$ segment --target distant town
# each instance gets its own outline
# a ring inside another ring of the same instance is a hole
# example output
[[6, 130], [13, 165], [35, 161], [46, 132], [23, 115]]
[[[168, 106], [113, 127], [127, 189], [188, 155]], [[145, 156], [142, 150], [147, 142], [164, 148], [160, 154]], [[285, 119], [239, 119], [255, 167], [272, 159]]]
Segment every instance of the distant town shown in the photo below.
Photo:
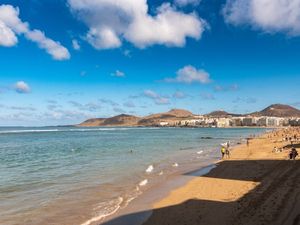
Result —
[[190, 127], [218, 127], [222, 128], [231, 127], [273, 127], [296, 126], [300, 126], [300, 118], [294, 118], [272, 117], [264, 116], [260, 117], [250, 116], [240, 116], [234, 117], [230, 116], [226, 117], [218, 117], [204, 116], [198, 115], [200, 116], [194, 116], [194, 118], [176, 121], [163, 121], [159, 122], [158, 126], [176, 126], [185, 127], [183, 126]]
[[247, 114], [234, 114], [223, 111], [216, 111], [203, 115], [196, 115], [189, 111], [181, 109], [173, 109], [167, 112], [163, 113], [152, 114], [144, 117], [140, 117], [132, 115], [123, 114], [108, 118], [95, 118], [89, 119], [76, 126], [85, 126], [89, 127], [100, 126], [147, 126], [158, 127], [156, 126], [165, 127], [224, 127], [275, 127], [300, 126], [300, 110], [287, 105], [278, 104], [274, 104], [261, 111]]

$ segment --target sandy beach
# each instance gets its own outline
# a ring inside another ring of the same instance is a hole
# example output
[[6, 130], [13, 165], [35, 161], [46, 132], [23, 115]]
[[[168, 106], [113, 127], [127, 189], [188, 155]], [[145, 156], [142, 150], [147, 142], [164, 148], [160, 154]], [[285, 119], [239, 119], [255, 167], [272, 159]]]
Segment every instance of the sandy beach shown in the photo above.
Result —
[[[300, 165], [299, 160], [294, 161], [288, 160], [288, 154], [291, 148], [291, 142], [283, 140], [286, 136], [292, 137], [300, 134], [299, 129], [290, 128], [274, 131], [250, 140], [248, 147], [246, 144], [236, 146], [231, 152], [231, 158], [218, 161], [216, 167], [203, 176], [199, 176], [194, 172], [183, 174], [192, 178], [187, 184], [172, 191], [165, 197], [153, 204], [153, 208], [151, 216], [144, 223], [144, 225], [172, 225], [209, 224], [213, 225], [228, 224], [276, 224], [293, 225], [300, 224]], [[143, 215], [143, 211], [138, 213], [125, 216], [125, 220], [133, 216]], [[273, 149], [275, 146], [279, 149], [285, 147], [282, 151], [274, 152]], [[295, 147], [299, 148], [299, 142], [294, 142]], [[123, 221], [119, 217], [116, 221]], [[115, 224], [111, 220], [108, 224]]]
[[154, 212], [145, 225], [162, 224], [254, 224], [289, 224], [293, 225], [300, 224], [300, 172], [299, 161], [291, 161], [287, 160], [288, 152], [288, 148], [282, 152], [276, 153], [272, 152], [274, 146], [281, 147], [289, 145], [290, 143], [282, 140], [284, 135], [292, 136], [297, 132], [299, 137], [299, 131], [292, 129], [286, 131], [279, 131], [251, 140], [248, 147], [244, 145], [235, 148], [230, 158], [219, 162], [216, 168], [206, 175], [201, 177], [196, 177], [186, 185], [172, 192], [165, 198], [154, 205]]

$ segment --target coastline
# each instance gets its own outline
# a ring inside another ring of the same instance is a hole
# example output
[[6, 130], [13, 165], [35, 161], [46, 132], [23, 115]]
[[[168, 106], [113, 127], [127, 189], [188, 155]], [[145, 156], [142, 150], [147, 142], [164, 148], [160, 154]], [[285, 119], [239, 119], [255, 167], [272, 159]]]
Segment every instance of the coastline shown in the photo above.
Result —
[[[156, 199], [149, 209], [140, 209], [138, 212], [130, 211], [123, 213], [112, 219], [108, 219], [104, 224], [142, 224], [146, 225], [159, 224], [252, 224], [276, 224], [284, 219], [290, 210], [288, 221], [293, 224], [298, 214], [291, 209], [287, 210], [281, 210], [278, 217], [279, 210], [283, 205], [287, 206], [286, 200], [278, 195], [283, 195], [290, 200], [299, 197], [300, 190], [291, 193], [292, 184], [287, 187], [281, 183], [287, 177], [288, 181], [294, 183], [300, 180], [300, 175], [298, 170], [296, 176], [289, 176], [289, 172], [294, 170], [299, 161], [291, 162], [286, 160], [287, 150], [279, 153], [272, 153], [273, 146], [281, 147], [289, 144], [281, 141], [281, 136], [285, 129], [265, 133], [251, 140], [249, 148], [245, 144], [234, 146], [230, 159], [223, 160], [210, 164], [217, 165], [204, 173], [200, 173], [203, 168], [183, 174], [185, 178], [185, 182], [178, 186], [173, 188], [170, 192]], [[133, 223], [132, 218], [139, 218], [139, 223]], [[276, 182], [277, 178], [281, 181], [280, 183]], [[283, 166], [282, 170], [276, 167]], [[252, 214], [255, 219], [250, 219]]]
[[[182, 168], [174, 174], [166, 178], [163, 182], [157, 183], [148, 189], [144, 191], [142, 195], [132, 201], [126, 208], [122, 208], [115, 213], [106, 217], [103, 221], [99, 220], [94, 223], [89, 223], [92, 225], [96, 224], [115, 225], [139, 225], [144, 223], [151, 215], [154, 208], [154, 204], [158, 202], [168, 196], [172, 191], [184, 186], [190, 182], [193, 178], [193, 176], [201, 176], [206, 174], [216, 167], [220, 161], [219, 156], [200, 162], [198, 166], [189, 166], [185, 168]], [[234, 149], [242, 145], [240, 141], [232, 142], [231, 150], [234, 151], [236, 150]], [[260, 134], [256, 134], [256, 139], [265, 134], [269, 131], [267, 130]]]
[[140, 196], [132, 201], [126, 208], [121, 209], [114, 214], [106, 217], [104, 221], [95, 223], [91, 223], [90, 225], [102, 224], [103, 225], [141, 225], [145, 223], [151, 216], [154, 210], [153, 206], [156, 202], [160, 201], [166, 197], [174, 190], [184, 186], [192, 180], [192, 177], [186, 176], [184, 174], [192, 173], [199, 176], [209, 173], [212, 169], [216, 167], [216, 160], [211, 160], [204, 164], [199, 168], [193, 171], [186, 169], [184, 173], [181, 171], [171, 175], [167, 179], [160, 183], [157, 183], [147, 190]]

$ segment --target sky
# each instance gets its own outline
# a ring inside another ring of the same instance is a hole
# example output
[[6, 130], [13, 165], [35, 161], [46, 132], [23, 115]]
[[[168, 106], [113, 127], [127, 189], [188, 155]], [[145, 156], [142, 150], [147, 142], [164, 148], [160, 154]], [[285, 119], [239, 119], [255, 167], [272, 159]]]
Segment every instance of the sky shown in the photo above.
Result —
[[153, 113], [164, 112], [176, 107], [189, 110], [196, 114], [203, 114], [216, 110], [224, 110], [234, 113], [246, 113], [260, 110], [271, 104], [280, 103], [300, 108], [300, 62], [300, 0], [147, 0], [0, 0], [0, 126], [35, 126], [76, 124], [89, 118], [108, 117], [123, 113], [143, 116]]

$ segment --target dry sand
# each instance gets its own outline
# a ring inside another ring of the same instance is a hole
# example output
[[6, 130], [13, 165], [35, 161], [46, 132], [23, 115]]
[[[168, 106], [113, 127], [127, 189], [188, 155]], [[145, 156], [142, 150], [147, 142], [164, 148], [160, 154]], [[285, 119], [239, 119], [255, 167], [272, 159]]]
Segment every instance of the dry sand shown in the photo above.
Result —
[[[197, 177], [191, 173], [185, 175], [190, 176], [195, 176], [192, 180], [182, 187], [173, 191], [165, 198], [154, 204], [152, 215], [143, 225], [191, 225], [195, 224], [214, 225], [224, 225], [228, 224], [233, 225], [243, 225], [250, 224], [257, 225], [270, 224], [275, 225], [279, 224], [290, 225], [295, 225], [300, 224], [300, 160], [293, 161], [287, 160], [289, 149], [279, 153], [272, 152], [274, 146], [281, 147], [291, 144], [281, 139], [287, 135], [291, 136], [297, 133], [298, 137], [300, 136], [300, 129], [291, 129], [277, 131], [270, 134], [266, 134], [258, 138], [251, 140], [249, 146], [241, 145], [237, 147], [232, 151], [231, 158], [223, 160], [217, 163], [217, 167], [204, 176]], [[299, 145], [297, 145], [299, 154]]]

